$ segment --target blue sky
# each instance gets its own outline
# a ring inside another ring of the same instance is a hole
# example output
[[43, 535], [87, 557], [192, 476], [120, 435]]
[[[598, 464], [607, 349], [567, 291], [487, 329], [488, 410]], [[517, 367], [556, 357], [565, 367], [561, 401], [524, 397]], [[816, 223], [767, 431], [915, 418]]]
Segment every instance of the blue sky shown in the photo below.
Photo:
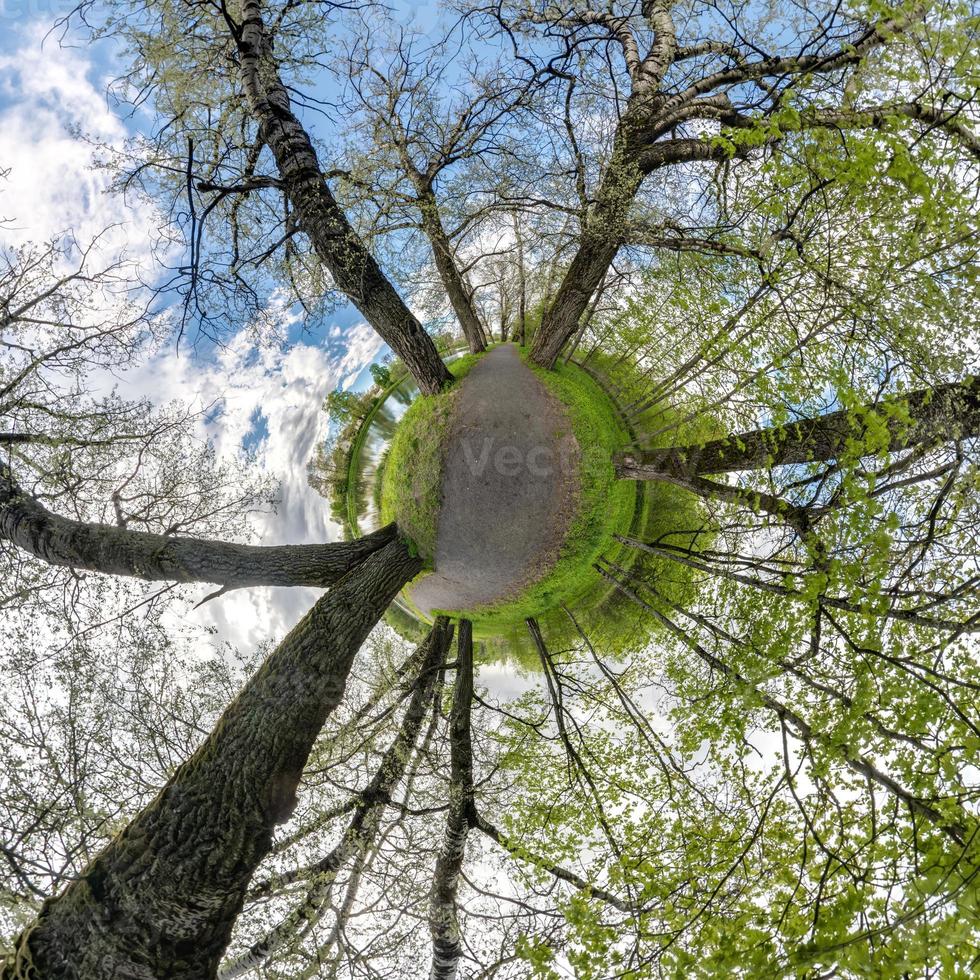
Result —
[[[271, 543], [328, 540], [338, 537], [341, 530], [330, 522], [328, 505], [306, 485], [306, 465], [315, 445], [327, 432], [322, 402], [333, 387], [353, 385], [366, 374], [367, 365], [383, 353], [381, 341], [352, 308], [339, 308], [313, 331], [302, 333], [286, 310], [282, 321], [293, 343], [258, 348], [247, 330], [230, 337], [224, 350], [162, 349], [126, 375], [103, 380], [126, 396], [164, 403], [174, 399], [200, 406], [219, 401], [220, 408], [198, 434], [212, 440], [220, 453], [234, 454], [244, 445], [256, 452], [259, 466], [280, 480], [282, 502], [277, 513], [258, 520], [259, 539]], [[131, 131], [132, 122], [115, 116], [105, 97], [105, 82], [117, 68], [110, 45], [60, 47], [47, 33], [52, 22], [51, 8], [31, 8], [35, 15], [12, 17], [10, 2], [3, 8], [6, 30], [0, 31], [0, 165], [11, 172], [0, 184], [0, 216], [10, 219], [0, 230], [6, 246], [47, 239], [70, 229], [84, 242], [109, 228], [102, 240], [106, 258], [124, 252], [153, 272], [149, 245], [161, 221], [149, 206], [106, 193], [107, 175], [92, 168], [92, 148], [72, 130], [78, 126], [99, 142], [118, 145]], [[310, 596], [290, 590], [256, 590], [204, 606], [199, 615], [234, 643], [248, 643], [255, 629], [264, 636], [285, 630], [309, 604]]]

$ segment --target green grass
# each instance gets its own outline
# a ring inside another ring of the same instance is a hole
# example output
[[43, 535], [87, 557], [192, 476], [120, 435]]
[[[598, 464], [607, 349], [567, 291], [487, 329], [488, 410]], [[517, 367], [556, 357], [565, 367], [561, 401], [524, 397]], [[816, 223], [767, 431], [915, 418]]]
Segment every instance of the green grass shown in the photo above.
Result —
[[559, 365], [553, 372], [531, 366], [538, 378], [566, 408], [572, 432], [580, 448], [579, 489], [575, 515], [570, 524], [556, 562], [545, 575], [515, 598], [497, 605], [469, 611], [477, 635], [488, 636], [523, 630], [526, 617], [541, 617], [565, 604], [577, 607], [597, 593], [605, 593], [601, 580], [592, 566], [599, 556], [621, 547], [611, 539], [614, 533], [628, 533], [633, 524], [637, 501], [634, 483], [616, 480], [612, 460], [613, 453], [629, 443], [629, 435], [609, 397], [588, 373], [575, 365]]
[[[420, 396], [413, 402], [398, 425], [388, 453], [381, 481], [380, 506], [382, 523], [397, 522], [402, 533], [412, 541], [430, 569], [434, 553], [442, 495], [441, 488], [445, 448], [449, 429], [452, 423], [458, 389], [454, 387], [438, 395]], [[466, 354], [447, 365], [458, 381], [466, 376], [482, 355]]]
[[379, 394], [371, 408], [362, 421], [351, 447], [348, 463], [348, 475], [345, 502], [347, 521], [349, 532], [352, 537], [357, 537], [360, 533], [358, 522], [358, 510], [357, 489], [360, 476], [360, 463], [361, 451], [373, 420], [389, 396], [404, 381], [403, 376], [393, 381]]
[[[537, 653], [530, 647], [524, 619], [535, 616], [541, 623], [552, 646], [575, 638], [574, 628], [561, 607], [569, 606], [585, 629], [611, 653], [643, 645], [655, 627], [651, 617], [644, 615], [593, 568], [600, 555], [624, 567], [641, 566], [653, 575], [666, 597], [683, 603], [693, 585], [691, 572], [686, 567], [636, 551], [613, 540], [615, 534], [631, 535], [642, 540], [666, 539], [676, 543], [693, 533], [704, 533], [703, 515], [695, 498], [673, 486], [616, 480], [612, 457], [632, 440], [630, 432], [609, 395], [590, 373], [577, 365], [560, 365], [552, 372], [530, 365], [542, 382], [566, 409], [569, 425], [581, 451], [576, 509], [555, 564], [510, 601], [476, 609], [440, 611], [471, 619], [487, 660], [499, 656], [533, 671], [537, 667]], [[381, 512], [383, 521], [396, 520], [427, 561], [423, 576], [431, 569], [441, 503], [443, 456], [457, 389], [436, 396], [420, 397], [412, 404], [395, 433], [381, 477]], [[449, 365], [456, 378], [463, 379], [480, 355], [467, 355]], [[406, 607], [422, 618], [406, 596]]]

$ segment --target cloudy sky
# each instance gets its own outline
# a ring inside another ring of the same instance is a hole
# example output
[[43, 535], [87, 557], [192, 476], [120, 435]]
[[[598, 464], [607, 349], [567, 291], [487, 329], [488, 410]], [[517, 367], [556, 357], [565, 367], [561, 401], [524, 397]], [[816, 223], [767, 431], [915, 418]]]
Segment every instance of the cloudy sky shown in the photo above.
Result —
[[[107, 192], [107, 175], [93, 167], [93, 142], [120, 145], [133, 122], [117, 118], [107, 103], [104, 90], [112, 70], [112, 51], [107, 45], [66, 47], [47, 35], [52, 19], [41, 10], [34, 17], [5, 17], [0, 40], [0, 166], [9, 171], [0, 185], [0, 215], [7, 221], [0, 234], [8, 245], [40, 240], [71, 230], [82, 243], [109, 229], [100, 241], [107, 255], [123, 251], [148, 263], [157, 222], [151, 208]], [[167, 402], [175, 398], [198, 406], [220, 401], [221, 409], [207, 424], [207, 433], [220, 453], [236, 453], [244, 443], [257, 452], [259, 465], [282, 481], [279, 513], [264, 520], [259, 532], [266, 543], [333, 540], [341, 530], [329, 520], [327, 505], [307, 486], [305, 470], [315, 443], [325, 436], [324, 398], [332, 389], [364, 383], [365, 368], [385, 351], [378, 336], [350, 310], [339, 310], [334, 321], [283, 348], [256, 348], [245, 329], [221, 350], [166, 349], [145, 365], [118, 379], [121, 394]], [[214, 620], [226, 638], [240, 645], [252, 642], [259, 622], [265, 635], [283, 632], [309, 604], [311, 596], [271, 589], [231, 595], [201, 608], [202, 621]]]
[[[61, 44], [50, 31], [57, 16], [65, 13], [58, 0], [0, 0], [0, 166], [9, 171], [0, 185], [0, 217], [7, 219], [0, 233], [8, 245], [40, 240], [71, 230], [82, 243], [104, 232], [102, 244], [108, 254], [125, 253], [148, 263], [159, 222], [149, 207], [107, 192], [107, 174], [93, 167], [94, 143], [118, 145], [146, 120], [119, 118], [106, 99], [106, 85], [114, 75], [115, 59], [112, 45]], [[118, 380], [121, 394], [166, 402], [176, 398], [199, 406], [219, 401], [222, 409], [206, 423], [206, 432], [220, 453], [235, 454], [244, 444], [255, 451], [259, 465], [281, 482], [281, 503], [276, 514], [262, 519], [258, 530], [264, 543], [295, 543], [338, 539], [341, 529], [329, 520], [328, 505], [306, 485], [306, 464], [316, 443], [326, 435], [322, 403], [329, 390], [367, 384], [367, 366], [387, 352], [377, 335], [350, 308], [337, 310], [318, 330], [301, 335], [285, 348], [256, 348], [245, 328], [220, 351], [168, 350]], [[218, 627], [218, 636], [244, 649], [270, 637], [283, 635], [311, 604], [313, 591], [289, 589], [251, 589], [210, 601], [194, 614], [202, 625]], [[403, 3], [403, 16], [423, 25], [434, 13], [434, 3]], [[483, 678], [505, 689], [515, 682], [496, 667]]]

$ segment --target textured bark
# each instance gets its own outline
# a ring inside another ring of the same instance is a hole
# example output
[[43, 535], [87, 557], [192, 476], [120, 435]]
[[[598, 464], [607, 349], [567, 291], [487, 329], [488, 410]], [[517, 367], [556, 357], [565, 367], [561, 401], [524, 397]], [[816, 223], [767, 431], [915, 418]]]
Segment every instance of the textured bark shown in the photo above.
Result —
[[313, 743], [329, 713], [339, 704], [356, 651], [398, 591], [418, 572], [422, 564], [396, 539], [369, 557], [321, 599], [269, 657], [222, 716], [202, 746], [181, 766], [155, 800], [61, 893], [46, 902], [34, 924], [22, 934], [1, 975], [4, 980], [199, 980], [214, 975], [255, 867], [268, 851], [274, 826], [287, 820], [295, 805], [298, 783]]
[[[377, 838], [383, 814], [406, 770], [426, 713], [431, 704], [437, 675], [444, 661], [451, 638], [451, 628], [446, 617], [438, 617], [422, 645], [419, 676], [398, 733], [382, 757], [382, 762], [368, 786], [362, 791], [352, 816], [339, 843], [322, 859], [303, 871], [311, 883], [302, 902], [278, 925], [253, 944], [243, 953], [223, 966], [218, 973], [219, 980], [232, 980], [260, 967], [279, 949], [291, 947], [319, 921], [326, 909], [331, 889], [339, 871], [357, 853], [363, 854]], [[295, 875], [283, 875], [272, 886], [285, 885], [296, 879]]]
[[486, 349], [484, 330], [473, 306], [471, 294], [457, 266], [451, 243], [442, 224], [435, 195], [430, 187], [422, 186], [420, 194], [420, 203], [423, 230], [431, 245], [438, 274], [465, 336], [470, 352], [479, 353]]
[[464, 618], [459, 624], [457, 671], [449, 723], [450, 737], [451, 773], [449, 792], [449, 807], [442, 846], [436, 862], [429, 898], [428, 924], [434, 947], [429, 980], [455, 980], [463, 950], [456, 905], [456, 900], [469, 827], [475, 812], [473, 801], [473, 766], [470, 717], [473, 694], [473, 669], [472, 624]]
[[803, 741], [819, 743], [850, 769], [891, 794], [907, 806], [912, 813], [928, 820], [959, 846], [964, 846], [966, 831], [963, 825], [951, 822], [929, 803], [917, 796], [847, 745], [842, 745], [814, 728], [800, 715], [787, 705], [770, 695], [702, 646], [675, 623], [646, 601], [632, 587], [596, 564], [595, 569], [627, 598], [645, 609], [683, 643], [711, 669], [723, 675], [748, 692], [752, 692], [753, 699], [775, 714], [784, 723], [789, 723]]
[[424, 394], [435, 394], [453, 380], [430, 338], [375, 261], [330, 192], [311, 139], [292, 109], [288, 92], [279, 75], [272, 51], [272, 42], [262, 21], [260, 0], [245, 0], [242, 7], [243, 19], [238, 39], [242, 85], [252, 114], [258, 124], [261, 139], [273, 153], [285, 191], [295, 210], [295, 217], [337, 285], [404, 362]]
[[0, 462], [0, 537], [49, 564], [154, 581], [205, 582], [232, 588], [261, 585], [325, 587], [334, 584], [371, 554], [395, 538], [396, 528], [392, 525], [355, 541], [313, 545], [251, 546], [213, 540], [160, 535], [109, 525], [70, 520], [54, 514], [16, 485], [10, 469]]
[[559, 288], [543, 317], [530, 348], [530, 360], [540, 366], [552, 369], [564, 346], [577, 330], [593, 296], [603, 281], [625, 236], [629, 210], [642, 182], [643, 174], [630, 159], [636, 154], [627, 135], [619, 135], [613, 154], [612, 161], [599, 189], [594, 210], [585, 223], [579, 247], [566, 272]]
[[919, 390], [887, 401], [881, 406], [870, 405], [859, 411], [838, 411], [781, 426], [756, 430], [698, 445], [620, 454], [615, 460], [618, 477], [626, 479], [660, 479], [667, 475], [686, 479], [702, 474], [724, 473], [835, 459], [851, 445], [862, 440], [868, 432], [866, 416], [871, 412], [897, 408], [908, 413], [908, 422], [900, 421], [889, 412], [885, 421], [889, 438], [886, 449], [897, 451], [932, 441], [943, 442], [974, 436], [980, 433], [980, 380], [972, 378], [966, 381]]

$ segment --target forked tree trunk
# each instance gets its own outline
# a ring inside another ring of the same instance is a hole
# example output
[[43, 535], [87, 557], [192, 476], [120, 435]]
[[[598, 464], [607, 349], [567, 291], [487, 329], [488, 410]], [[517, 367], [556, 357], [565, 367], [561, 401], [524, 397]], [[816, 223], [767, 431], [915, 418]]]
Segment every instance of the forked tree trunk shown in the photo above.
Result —
[[51, 512], [17, 485], [10, 470], [0, 462], [0, 537], [48, 564], [153, 581], [202, 582], [219, 584], [228, 589], [258, 585], [328, 587], [397, 535], [393, 524], [356, 541], [309, 545], [253, 546], [135, 531], [111, 525], [70, 520]]
[[857, 410], [834, 412], [775, 427], [755, 430], [702, 444], [619, 454], [615, 459], [617, 475], [625, 479], [662, 479], [665, 475], [687, 480], [698, 475], [732, 472], [835, 459], [844, 451], [866, 439], [871, 429], [871, 418], [877, 433], [873, 450], [898, 451], [932, 441], [943, 442], [974, 436], [980, 433], [980, 380], [973, 378], [965, 381], [940, 385], [886, 400], [881, 406], [869, 405]]
[[270, 39], [263, 25], [261, 0], [243, 0], [242, 11], [243, 18], [237, 42], [239, 51], [241, 80], [250, 111], [258, 124], [260, 136], [274, 155], [282, 182], [300, 226], [338, 286], [406, 365], [423, 393], [435, 394], [453, 381], [433, 342], [381, 270], [331, 194], [310, 137], [293, 112], [288, 92], [278, 73]]
[[312, 746], [326, 719], [341, 700], [354, 656], [397, 592], [419, 571], [422, 563], [395, 539], [370, 556], [320, 600], [269, 657], [227, 709], [201, 747], [179, 767], [156, 799], [61, 893], [46, 902], [35, 922], [22, 934], [1, 975], [4, 980], [196, 980], [215, 974], [254, 869], [269, 850], [273, 828], [287, 819], [295, 806], [297, 787]]

